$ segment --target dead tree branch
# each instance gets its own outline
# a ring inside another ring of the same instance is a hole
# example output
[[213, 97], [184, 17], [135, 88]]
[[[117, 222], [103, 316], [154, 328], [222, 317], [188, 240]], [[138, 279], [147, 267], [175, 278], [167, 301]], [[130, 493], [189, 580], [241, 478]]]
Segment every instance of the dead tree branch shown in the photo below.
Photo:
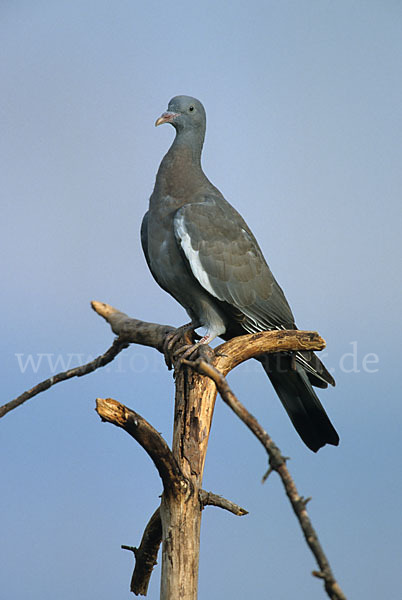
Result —
[[312, 572], [315, 576], [323, 579], [327, 595], [333, 600], [347, 600], [333, 574], [327, 558], [321, 546], [306, 509], [307, 500], [300, 496], [293, 479], [287, 467], [285, 458], [267, 433], [253, 416], [238, 399], [230, 388], [224, 376], [212, 365], [207, 363], [201, 359], [193, 362], [184, 361], [190, 366], [209, 377], [214, 381], [223, 400], [247, 426], [262, 444], [268, 453], [270, 469], [277, 472], [280, 477], [294, 512], [298, 520], [307, 543], [315, 558], [319, 567], [320, 572]]
[[129, 434], [143, 447], [154, 463], [162, 480], [165, 492], [186, 489], [189, 483], [183, 475], [168, 445], [159, 432], [139, 414], [111, 398], [106, 399], [96, 398], [96, 411], [103, 421], [106, 421], [124, 429]]
[[152, 347], [162, 352], [165, 339], [168, 333], [174, 331], [174, 327], [147, 322], [132, 318], [108, 304], [97, 301], [92, 301], [91, 305], [94, 311], [101, 316], [110, 324], [112, 331], [122, 339], [128, 342]]
[[[259, 440], [268, 453], [270, 469], [278, 472], [306, 540], [320, 569], [312, 574], [323, 579], [327, 594], [333, 600], [346, 600], [335, 578], [306, 511], [307, 500], [300, 496], [287, 468], [285, 459], [268, 434], [235, 396], [224, 378], [239, 363], [269, 352], [289, 352], [301, 350], [319, 350], [325, 348], [325, 341], [315, 332], [293, 331], [267, 331], [235, 338], [210, 351], [207, 361], [202, 353], [196, 361], [184, 361], [190, 368], [178, 369], [176, 373], [176, 390], [173, 443], [170, 449], [164, 439], [143, 417], [113, 399], [97, 399], [97, 411], [101, 419], [124, 429], [144, 448], [153, 461], [162, 479], [164, 490], [160, 507], [151, 518], [145, 531], [139, 548], [124, 546], [135, 554], [136, 562], [131, 584], [133, 593], [145, 595], [160, 543], [163, 541], [162, 560], [161, 600], [177, 599], [177, 589], [185, 600], [197, 598], [197, 588], [200, 526], [202, 507], [210, 504], [224, 508], [240, 516], [248, 512], [222, 497], [203, 491], [201, 485], [217, 389], [223, 399]], [[59, 382], [77, 376], [83, 376], [110, 362], [131, 343], [146, 345], [163, 352], [167, 335], [173, 331], [172, 327], [133, 319], [107, 304], [94, 301], [91, 307], [109, 323], [117, 338], [105, 353], [89, 363], [58, 374], [42, 382], [0, 408], [0, 417], [29, 399]]]
[[[228, 341], [216, 348], [217, 361], [215, 365], [225, 375], [237, 365], [249, 359], [268, 352], [273, 352], [307, 350], [321, 350], [325, 348], [325, 342], [317, 332], [293, 330], [286, 330], [280, 331], [274, 330], [239, 336]], [[92, 300], [91, 305], [94, 310], [108, 322], [114, 333], [127, 342], [150, 346], [163, 353], [166, 335], [176, 329], [170, 326], [151, 323], [132, 318], [108, 304]]]
[[203, 507], [210, 505], [211, 506], [215, 506], [226, 510], [232, 513], [237, 516], [243, 516], [249, 514], [248, 511], [233, 502], [211, 492], [207, 492], [202, 489], [199, 494], [200, 500]]
[[[139, 547], [123, 545], [120, 547], [134, 553], [135, 564], [130, 586], [130, 590], [136, 595], [142, 595], [146, 596], [151, 575], [154, 567], [157, 563], [157, 557], [160, 545], [162, 541], [162, 526], [160, 514], [159, 506], [150, 519], [144, 531]], [[199, 496], [202, 507], [209, 506], [215, 506], [227, 510], [237, 516], [243, 516], [248, 514], [248, 511], [233, 502], [211, 492], [201, 490]]]
[[129, 344], [124, 340], [119, 337], [113, 343], [111, 347], [103, 354], [99, 356], [89, 363], [59, 373], [41, 382], [23, 393], [19, 396], [0, 407], [0, 418], [12, 410], [16, 408], [35, 396], [56, 384], [74, 377], [80, 377], [89, 374], [97, 369], [106, 365], [112, 361], [123, 349], [127, 348]]
[[6, 414], [42, 392], [47, 390], [54, 385], [75, 377], [81, 377], [109, 364], [122, 350], [128, 347], [130, 343], [136, 343], [141, 345], [150, 346], [162, 352], [165, 338], [168, 333], [175, 330], [170, 326], [151, 323], [132, 318], [105, 303], [93, 301], [90, 306], [109, 323], [112, 329], [118, 336], [107, 351], [90, 362], [59, 373], [41, 382], [0, 407], [0, 418]]
[[[164, 344], [166, 335], [175, 329], [170, 326], [147, 322], [132, 318], [108, 304], [92, 300], [91, 305], [93, 309], [109, 323], [114, 333], [119, 335], [107, 351], [90, 362], [57, 374], [41, 382], [0, 407], [0, 418], [25, 402], [58, 383], [72, 378], [84, 376], [108, 364], [124, 349], [133, 343], [152, 347], [163, 353]], [[217, 348], [217, 360], [214, 364], [225, 375], [241, 362], [265, 352], [273, 352], [295, 350], [319, 350], [325, 347], [325, 341], [315, 332], [285, 331], [269, 331], [260, 333], [247, 335], [235, 338]]]
[[162, 527], [159, 506], [150, 519], [144, 531], [141, 541], [140, 546], [137, 548], [130, 546], [122, 546], [122, 549], [130, 550], [134, 553], [135, 561], [135, 565], [130, 586], [130, 590], [136, 595], [142, 595], [146, 596], [151, 575], [154, 567], [157, 563], [157, 556], [162, 539]]

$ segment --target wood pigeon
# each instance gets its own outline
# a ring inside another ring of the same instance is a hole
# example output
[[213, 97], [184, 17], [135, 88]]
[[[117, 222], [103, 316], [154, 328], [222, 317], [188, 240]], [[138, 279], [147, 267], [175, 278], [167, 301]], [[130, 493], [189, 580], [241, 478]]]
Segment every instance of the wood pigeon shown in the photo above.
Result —
[[[270, 270], [255, 238], [243, 218], [225, 199], [221, 193], [208, 179], [202, 170], [201, 157], [206, 127], [206, 114], [201, 102], [189, 96], [176, 96], [169, 103], [167, 111], [154, 124], [170, 123], [176, 130], [175, 139], [160, 165], [148, 210], [143, 219], [141, 230], [142, 247], [150, 270], [157, 283], [184, 307], [191, 319], [193, 328], [199, 330], [202, 343], [207, 343], [219, 336], [226, 340], [239, 335], [274, 329], [296, 329], [294, 317], [283, 292]], [[336, 382], [319, 359], [311, 352], [268, 354], [258, 357], [300, 437], [311, 450], [316, 451], [326, 444], [338, 445], [339, 438], [312, 386], [323, 388]]]

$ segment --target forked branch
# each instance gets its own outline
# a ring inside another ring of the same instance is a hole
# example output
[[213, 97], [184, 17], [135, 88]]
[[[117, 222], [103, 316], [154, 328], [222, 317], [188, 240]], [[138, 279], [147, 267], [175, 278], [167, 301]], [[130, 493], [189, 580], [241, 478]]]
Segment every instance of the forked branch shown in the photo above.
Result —
[[[132, 318], [108, 304], [92, 300], [91, 305], [95, 312], [104, 318], [110, 325], [117, 337], [110, 348], [104, 353], [88, 363], [59, 373], [46, 379], [0, 407], [0, 418], [32, 398], [56, 384], [69, 379], [86, 375], [108, 364], [124, 349], [133, 343], [152, 347], [163, 353], [164, 344], [167, 334], [175, 330], [172, 326], [153, 323]], [[319, 350], [325, 348], [325, 342], [316, 332], [296, 331], [270, 331], [255, 334], [251, 334], [235, 338], [217, 348], [218, 354], [214, 365], [226, 375], [229, 371], [242, 362], [261, 353], [295, 350]]]
[[[124, 429], [145, 449], [153, 461], [163, 481], [164, 491], [161, 508], [154, 513], [145, 531], [139, 548], [124, 546], [135, 553], [136, 565], [131, 584], [132, 592], [145, 595], [162, 536], [164, 540], [163, 565], [169, 575], [162, 587], [162, 598], [172, 598], [180, 585], [188, 583], [187, 573], [192, 572], [192, 593], [184, 597], [195, 597], [197, 562], [195, 553], [193, 563], [189, 563], [186, 542], [194, 529], [191, 521], [196, 518], [203, 506], [213, 504], [239, 515], [247, 514], [244, 509], [221, 497], [201, 490], [202, 475], [215, 397], [217, 389], [224, 400], [255, 435], [268, 453], [270, 469], [278, 472], [307, 542], [316, 559], [319, 569], [314, 575], [323, 579], [327, 595], [334, 600], [346, 600], [335, 578], [306, 511], [306, 500], [299, 494], [281, 453], [268, 434], [235, 396], [224, 378], [235, 366], [251, 358], [270, 352], [309, 350], [319, 350], [325, 348], [325, 341], [315, 332], [293, 331], [269, 331], [241, 336], [219, 346], [208, 362], [201, 357], [194, 362], [186, 361], [191, 370], [184, 369], [176, 379], [175, 430], [172, 451], [160, 434], [140, 415], [112, 399], [97, 399], [97, 412], [101, 418]], [[91, 307], [109, 323], [117, 338], [106, 352], [89, 363], [61, 373], [47, 379], [0, 408], [0, 417], [56, 383], [77, 376], [83, 376], [110, 362], [131, 343], [146, 345], [163, 352], [167, 334], [173, 331], [172, 327], [133, 319], [107, 304], [94, 301]], [[190, 513], [176, 513], [175, 520], [165, 521], [176, 508], [168, 502], [177, 496], [181, 497]], [[181, 553], [175, 557], [182, 571], [171, 569], [170, 558], [166, 558], [173, 547]], [[173, 545], [171, 536], [181, 531]], [[184, 523], [187, 529], [181, 529]]]
[[[120, 548], [133, 552], [134, 556], [135, 564], [130, 586], [130, 590], [136, 595], [142, 595], [146, 596], [151, 575], [154, 567], [157, 563], [157, 557], [160, 545], [162, 541], [162, 526], [159, 506], [150, 519], [144, 531], [139, 547], [123, 545]], [[222, 508], [238, 516], [243, 516], [249, 513], [246, 510], [233, 502], [213, 493], [201, 490], [199, 495], [202, 508], [209, 505]]]
[[[96, 402], [96, 410], [101, 419], [122, 428], [138, 442], [148, 454], [153, 461], [161, 477], [165, 492], [180, 494], [192, 489], [191, 482], [184, 477], [170, 449], [160, 433], [155, 430], [142, 416], [113, 399], [104, 399], [98, 398]], [[121, 547], [133, 552], [135, 557], [135, 566], [130, 587], [131, 591], [137, 595], [146, 595], [151, 575], [162, 539], [162, 525], [159, 507], [152, 516], [146, 527], [139, 547], [127, 546]], [[229, 511], [238, 516], [248, 514], [246, 510], [226, 499], [213, 493], [200, 490], [199, 495], [200, 511], [204, 506], [211, 505], [216, 506]]]
[[347, 600], [332, 572], [331, 568], [313, 527], [306, 509], [307, 500], [300, 496], [294, 481], [286, 465], [286, 458], [282, 454], [271, 438], [254, 417], [237, 398], [229, 386], [225, 377], [212, 365], [200, 359], [193, 362], [185, 361], [189, 365], [199, 372], [209, 377], [214, 381], [223, 400], [248, 427], [264, 447], [268, 454], [269, 459], [270, 471], [275, 471], [279, 474], [287, 495], [300, 525], [307, 543], [315, 558], [320, 569], [318, 572], [314, 571], [313, 575], [324, 580], [325, 589], [329, 597], [333, 600]]

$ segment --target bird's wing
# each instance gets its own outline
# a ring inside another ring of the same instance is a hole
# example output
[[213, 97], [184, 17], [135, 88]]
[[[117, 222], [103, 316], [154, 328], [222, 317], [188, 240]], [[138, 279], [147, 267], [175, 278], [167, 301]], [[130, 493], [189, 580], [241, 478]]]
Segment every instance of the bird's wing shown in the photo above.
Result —
[[230, 305], [234, 308], [242, 327], [247, 331], [252, 332], [276, 328], [294, 328], [294, 318], [282, 290], [277, 283], [271, 272], [253, 235], [238, 212], [222, 198], [211, 196], [201, 201], [185, 205], [176, 212], [174, 219], [174, 230], [177, 241], [194, 276], [205, 290], [217, 299]]
[[148, 266], [150, 266], [149, 254], [148, 249], [148, 212], [146, 212], [144, 216], [142, 221], [140, 234], [142, 247]]

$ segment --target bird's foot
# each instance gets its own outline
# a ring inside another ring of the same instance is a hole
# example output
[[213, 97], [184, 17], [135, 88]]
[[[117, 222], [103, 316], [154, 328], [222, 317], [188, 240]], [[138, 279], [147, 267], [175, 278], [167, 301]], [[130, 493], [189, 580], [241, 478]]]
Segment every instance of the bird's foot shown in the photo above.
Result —
[[[165, 340], [163, 350], [165, 362], [169, 370], [171, 370], [175, 363], [175, 355], [179, 352], [185, 350], [193, 345], [193, 325], [190, 323], [182, 326], [167, 334]], [[184, 345], [179, 348], [180, 349], [173, 354], [173, 348], [181, 338], [185, 341]]]
[[173, 355], [173, 357], [176, 361], [191, 360], [200, 348], [203, 342], [199, 341], [192, 344], [187, 344], [178, 349]]
[[173, 355], [176, 360], [175, 363], [175, 372], [177, 372], [183, 364], [192, 364], [195, 360], [200, 359], [204, 360], [206, 362], [210, 363], [215, 354], [213, 349], [208, 344], [209, 336], [205, 336], [195, 343], [181, 347]]

